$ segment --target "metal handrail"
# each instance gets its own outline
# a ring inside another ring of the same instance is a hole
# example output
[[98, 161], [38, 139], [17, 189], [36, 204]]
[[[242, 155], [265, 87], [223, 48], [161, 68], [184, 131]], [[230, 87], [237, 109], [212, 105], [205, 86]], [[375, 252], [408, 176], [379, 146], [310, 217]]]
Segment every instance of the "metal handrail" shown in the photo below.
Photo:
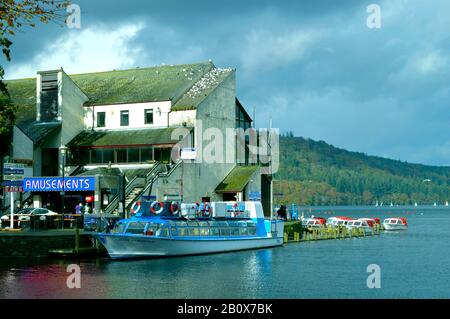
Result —
[[[119, 200], [119, 199], [118, 195], [115, 195], [113, 199], [112, 199], [104, 210], [104, 214], [109, 214], [113, 212], [116, 208], [118, 204]], [[143, 178], [136, 175], [128, 182], [125, 188], [125, 192], [124, 196], [126, 197], [131, 193], [135, 186], [139, 177], [139, 179]], [[148, 177], [155, 170], [158, 165], [159, 167], [160, 162], [156, 162], [154, 165], [146, 175], [145, 178], [144, 185], [147, 183]], [[140, 192], [138, 195], [142, 194]]]
[[[156, 167], [161, 167], [162, 163], [160, 162], [159, 162], [155, 165], [154, 169], [151, 170], [147, 176], [153, 175], [153, 177], [149, 180], [147, 180], [147, 185], [136, 195], [136, 199], [142, 196], [145, 192], [149, 190], [157, 178], [162, 177], [166, 177], [170, 176], [175, 169], [179, 167], [179, 166], [182, 161], [178, 161], [170, 170], [165, 172], [161, 171], [156, 171]], [[129, 209], [133, 203], [133, 200], [128, 206], [127, 204], [127, 209]]]

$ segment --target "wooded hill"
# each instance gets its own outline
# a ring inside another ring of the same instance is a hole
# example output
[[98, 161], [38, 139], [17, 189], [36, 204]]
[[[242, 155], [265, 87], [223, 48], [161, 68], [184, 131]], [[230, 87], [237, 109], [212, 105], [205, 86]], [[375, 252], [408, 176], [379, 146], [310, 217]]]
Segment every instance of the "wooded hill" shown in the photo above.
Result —
[[337, 148], [322, 141], [316, 141], [299, 137], [293, 137], [291, 133], [280, 137], [280, 169], [274, 177], [274, 200], [276, 204], [285, 203], [295, 203], [299, 205], [371, 205], [377, 203], [407, 205], [418, 203], [419, 205], [436, 203], [441, 205], [450, 200], [450, 167], [440, 167], [415, 164], [352, 152]]

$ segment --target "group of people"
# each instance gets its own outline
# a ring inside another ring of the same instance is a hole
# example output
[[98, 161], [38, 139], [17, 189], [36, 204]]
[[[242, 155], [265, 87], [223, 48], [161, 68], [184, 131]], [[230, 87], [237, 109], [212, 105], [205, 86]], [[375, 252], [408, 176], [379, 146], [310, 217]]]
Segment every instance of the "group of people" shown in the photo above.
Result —
[[88, 204], [84, 205], [83, 204], [81, 201], [80, 203], [75, 206], [75, 214], [82, 214], [80, 215], [90, 214], [91, 210], [90, 206]]

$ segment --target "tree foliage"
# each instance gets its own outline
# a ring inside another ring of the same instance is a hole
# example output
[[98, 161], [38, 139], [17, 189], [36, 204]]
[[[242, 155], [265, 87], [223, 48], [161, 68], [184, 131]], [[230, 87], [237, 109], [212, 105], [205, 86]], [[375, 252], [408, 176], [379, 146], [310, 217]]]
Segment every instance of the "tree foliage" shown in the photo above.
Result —
[[280, 138], [280, 168], [275, 177], [274, 192], [284, 194], [275, 198], [275, 202], [294, 203], [305, 205], [372, 205], [377, 202], [387, 204], [413, 204], [417, 202], [423, 204], [443, 203], [450, 199], [450, 167], [439, 167], [414, 164], [366, 155], [362, 153], [351, 152], [333, 147], [322, 141], [315, 141], [298, 137], [294, 137], [289, 133]]
[[[34, 0], [0, 0], [0, 47], [7, 62], [11, 60], [11, 47], [13, 43], [10, 38], [25, 27], [35, 27], [37, 22], [46, 24], [51, 21], [58, 22], [63, 22], [66, 16], [65, 9], [70, 1]], [[5, 74], [4, 68], [0, 64], [0, 156], [7, 154], [9, 149], [11, 129], [14, 122], [14, 117], [15, 109], [8, 92], [5, 82], [3, 81]]]

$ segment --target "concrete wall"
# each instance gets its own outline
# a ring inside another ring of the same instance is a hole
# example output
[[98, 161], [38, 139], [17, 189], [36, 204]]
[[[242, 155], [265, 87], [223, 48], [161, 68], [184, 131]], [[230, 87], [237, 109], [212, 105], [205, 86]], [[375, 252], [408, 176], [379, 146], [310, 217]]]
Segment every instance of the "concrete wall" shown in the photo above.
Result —
[[[95, 130], [101, 130], [135, 128], [148, 128], [167, 127], [169, 119], [169, 113], [171, 105], [171, 101], [165, 101], [161, 102], [137, 103], [110, 105], [105, 105], [85, 107], [84, 114], [84, 124], [89, 130], [94, 125]], [[123, 110], [129, 110], [129, 126], [120, 126], [120, 112]], [[144, 110], [153, 108], [153, 124], [145, 124], [144, 115]], [[97, 112], [105, 112], [105, 127], [97, 128]]]
[[255, 172], [250, 179], [250, 180], [246, 187], [245, 188], [244, 193], [245, 191], [245, 195], [244, 195], [246, 200], [249, 200], [249, 196], [250, 192], [261, 192], [261, 174], [260, 169], [259, 169], [255, 171]]
[[189, 126], [193, 127], [196, 119], [196, 110], [187, 110], [185, 111], [175, 111], [170, 113], [169, 116], [169, 125], [172, 126], [182, 126], [184, 122], [185, 123]]
[[61, 72], [62, 83], [61, 88], [61, 102], [60, 107], [62, 124], [60, 145], [65, 145], [68, 143], [85, 128], [84, 123], [84, 110], [83, 103], [89, 99], [87, 97], [72, 80], [70, 77], [63, 72]]
[[16, 126], [14, 126], [13, 129], [13, 156], [14, 159], [27, 159], [32, 160], [33, 158], [33, 142]]
[[[233, 72], [212, 92], [205, 99], [197, 108], [194, 134], [195, 138], [195, 146], [197, 149], [197, 161], [187, 161], [184, 166], [183, 179], [183, 197], [185, 201], [199, 201], [202, 196], [210, 196], [212, 201], [222, 200], [222, 196], [213, 191], [232, 169], [236, 163], [225, 163], [226, 149], [225, 136], [226, 128], [235, 128], [235, 105], [236, 87], [235, 72]], [[221, 149], [223, 156], [222, 160], [218, 159], [219, 162], [208, 163], [203, 153], [210, 153], [214, 154], [216, 152], [209, 152], [212, 140], [217, 136], [211, 137], [211, 140], [205, 140], [205, 131], [213, 132], [210, 128], [217, 128], [223, 138], [223, 148]], [[228, 147], [235, 148], [234, 143]]]

